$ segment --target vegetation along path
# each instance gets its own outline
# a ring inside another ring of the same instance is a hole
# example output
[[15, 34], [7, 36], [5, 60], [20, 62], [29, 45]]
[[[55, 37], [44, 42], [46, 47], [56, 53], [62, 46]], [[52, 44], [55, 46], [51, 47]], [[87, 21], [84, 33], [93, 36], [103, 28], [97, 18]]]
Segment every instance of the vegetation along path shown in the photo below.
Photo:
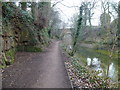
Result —
[[59, 41], [55, 41], [44, 51], [39, 53], [35, 53], [19, 52], [16, 54], [16, 60], [14, 64], [9, 67], [5, 68], [3, 74], [3, 88], [71, 88], [70, 82], [64, 65], [65, 56], [63, 55], [59, 46]]

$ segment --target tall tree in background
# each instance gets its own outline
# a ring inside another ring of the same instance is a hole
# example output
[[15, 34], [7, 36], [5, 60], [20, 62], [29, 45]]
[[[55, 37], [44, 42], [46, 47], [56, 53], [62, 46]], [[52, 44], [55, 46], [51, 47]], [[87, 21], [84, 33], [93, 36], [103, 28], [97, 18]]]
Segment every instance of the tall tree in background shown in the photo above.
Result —
[[101, 8], [103, 12], [100, 17], [101, 29], [100, 36], [102, 37], [102, 41], [103, 43], [107, 43], [107, 42], [109, 38], [108, 38], [110, 31], [111, 15], [110, 17], [110, 2], [106, 1], [103, 1], [101, 0]]
[[88, 6], [87, 2], [83, 2], [83, 26], [87, 26], [88, 14]]
[[85, 1], [87, 2], [83, 2], [83, 15], [84, 13], [83, 17], [83, 21], [85, 26], [87, 25], [87, 20], [89, 22], [89, 26], [92, 26], [91, 20], [94, 13], [93, 14], [93, 10], [96, 6], [96, 0], [94, 0], [90, 2]]
[[109, 25], [110, 25], [111, 18], [109, 14], [107, 13], [103, 13], [102, 15], [101, 13], [100, 20], [101, 26], [105, 28], [106, 27]]
[[92, 26], [91, 19], [94, 13], [92, 13], [92, 10], [95, 8], [96, 2], [95, 0], [92, 2], [88, 2], [88, 17], [89, 25]]
[[[119, 18], [118, 23], [118, 50], [119, 50], [118, 54], [120, 54], [120, 2], [119, 0], [118, 7], [118, 20]], [[120, 60], [120, 56], [118, 56], [119, 61]], [[120, 65], [120, 62], [118, 62], [118, 65]], [[118, 79], [118, 81], [120, 81], [120, 77]], [[119, 77], [120, 75], [120, 73], [118, 75]], [[120, 69], [119, 68], [119, 72], [120, 72]]]
[[120, 2], [119, 0], [118, 9], [118, 19], [119, 17], [118, 24], [118, 29], [120, 34]]
[[[118, 33], [117, 31], [118, 37], [118, 46], [119, 48], [118, 49], [120, 50], [120, 2], [119, 0], [118, 7]], [[119, 52], [120, 55], [120, 51]], [[120, 57], [119, 56], [119, 58], [120, 58]]]
[[103, 12], [100, 17], [101, 27], [101, 29], [105, 31], [107, 34], [110, 30], [110, 25], [111, 21], [110, 10], [110, 2], [108, 1], [103, 1], [101, 0], [101, 5]]

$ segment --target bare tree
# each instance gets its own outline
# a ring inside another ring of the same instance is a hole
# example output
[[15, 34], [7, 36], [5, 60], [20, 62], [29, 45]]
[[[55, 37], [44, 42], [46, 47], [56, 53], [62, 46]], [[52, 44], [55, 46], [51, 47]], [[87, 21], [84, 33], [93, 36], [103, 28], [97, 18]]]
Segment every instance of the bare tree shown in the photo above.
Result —
[[119, 20], [118, 24], [118, 28], [120, 31], [120, 0], [119, 2], [118, 5], [119, 3], [118, 8], [118, 16]]
[[92, 26], [91, 19], [94, 13], [93, 14], [93, 10], [96, 6], [97, 1], [95, 0], [91, 1], [93, 2], [83, 2], [83, 6], [84, 18], [83, 18], [85, 26], [87, 23], [87, 19], [88, 21], [90, 26]]

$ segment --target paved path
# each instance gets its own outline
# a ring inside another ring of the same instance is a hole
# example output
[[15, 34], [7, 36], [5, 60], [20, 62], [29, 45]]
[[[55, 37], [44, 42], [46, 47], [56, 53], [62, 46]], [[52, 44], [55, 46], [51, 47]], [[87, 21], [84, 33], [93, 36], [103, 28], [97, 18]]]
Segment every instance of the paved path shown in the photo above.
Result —
[[70, 82], [68, 78], [68, 77], [64, 64], [64, 56], [61, 51], [59, 45], [59, 41], [56, 41], [51, 44], [46, 51], [39, 53], [32, 53], [20, 52], [16, 54], [16, 62], [14, 64], [7, 68], [5, 70], [3, 73], [3, 87], [12, 88], [71, 88]]

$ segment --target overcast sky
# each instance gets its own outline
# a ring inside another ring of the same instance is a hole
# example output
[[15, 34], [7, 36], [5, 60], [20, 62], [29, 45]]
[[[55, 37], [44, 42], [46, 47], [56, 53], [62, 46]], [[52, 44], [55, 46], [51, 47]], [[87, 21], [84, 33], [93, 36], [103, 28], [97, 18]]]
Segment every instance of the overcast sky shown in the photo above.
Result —
[[[93, 1], [91, 0], [62, 0], [64, 1], [61, 0], [61, 2], [62, 3], [58, 3], [56, 6], [56, 9], [57, 7], [60, 13], [60, 17], [61, 15], [62, 21], [63, 21], [69, 24], [67, 25], [70, 26], [71, 22], [71, 17], [73, 17], [73, 15], [78, 13], [79, 12], [79, 8], [77, 8], [80, 7], [81, 2], [86, 1]], [[92, 21], [92, 25], [99, 25], [100, 24], [99, 20], [101, 13], [102, 13], [100, 4], [101, 4], [100, 0], [97, 0], [97, 6], [94, 10], [94, 14], [92, 18], [93, 18]], [[108, 0], [114, 2], [119, 2], [120, 0]], [[55, 2], [60, 1], [60, 0], [53, 0], [53, 2]], [[77, 7], [68, 8], [72, 6], [79, 6]], [[67, 6], [64, 6], [65, 4]], [[62, 5], [63, 3], [64, 5]]]

